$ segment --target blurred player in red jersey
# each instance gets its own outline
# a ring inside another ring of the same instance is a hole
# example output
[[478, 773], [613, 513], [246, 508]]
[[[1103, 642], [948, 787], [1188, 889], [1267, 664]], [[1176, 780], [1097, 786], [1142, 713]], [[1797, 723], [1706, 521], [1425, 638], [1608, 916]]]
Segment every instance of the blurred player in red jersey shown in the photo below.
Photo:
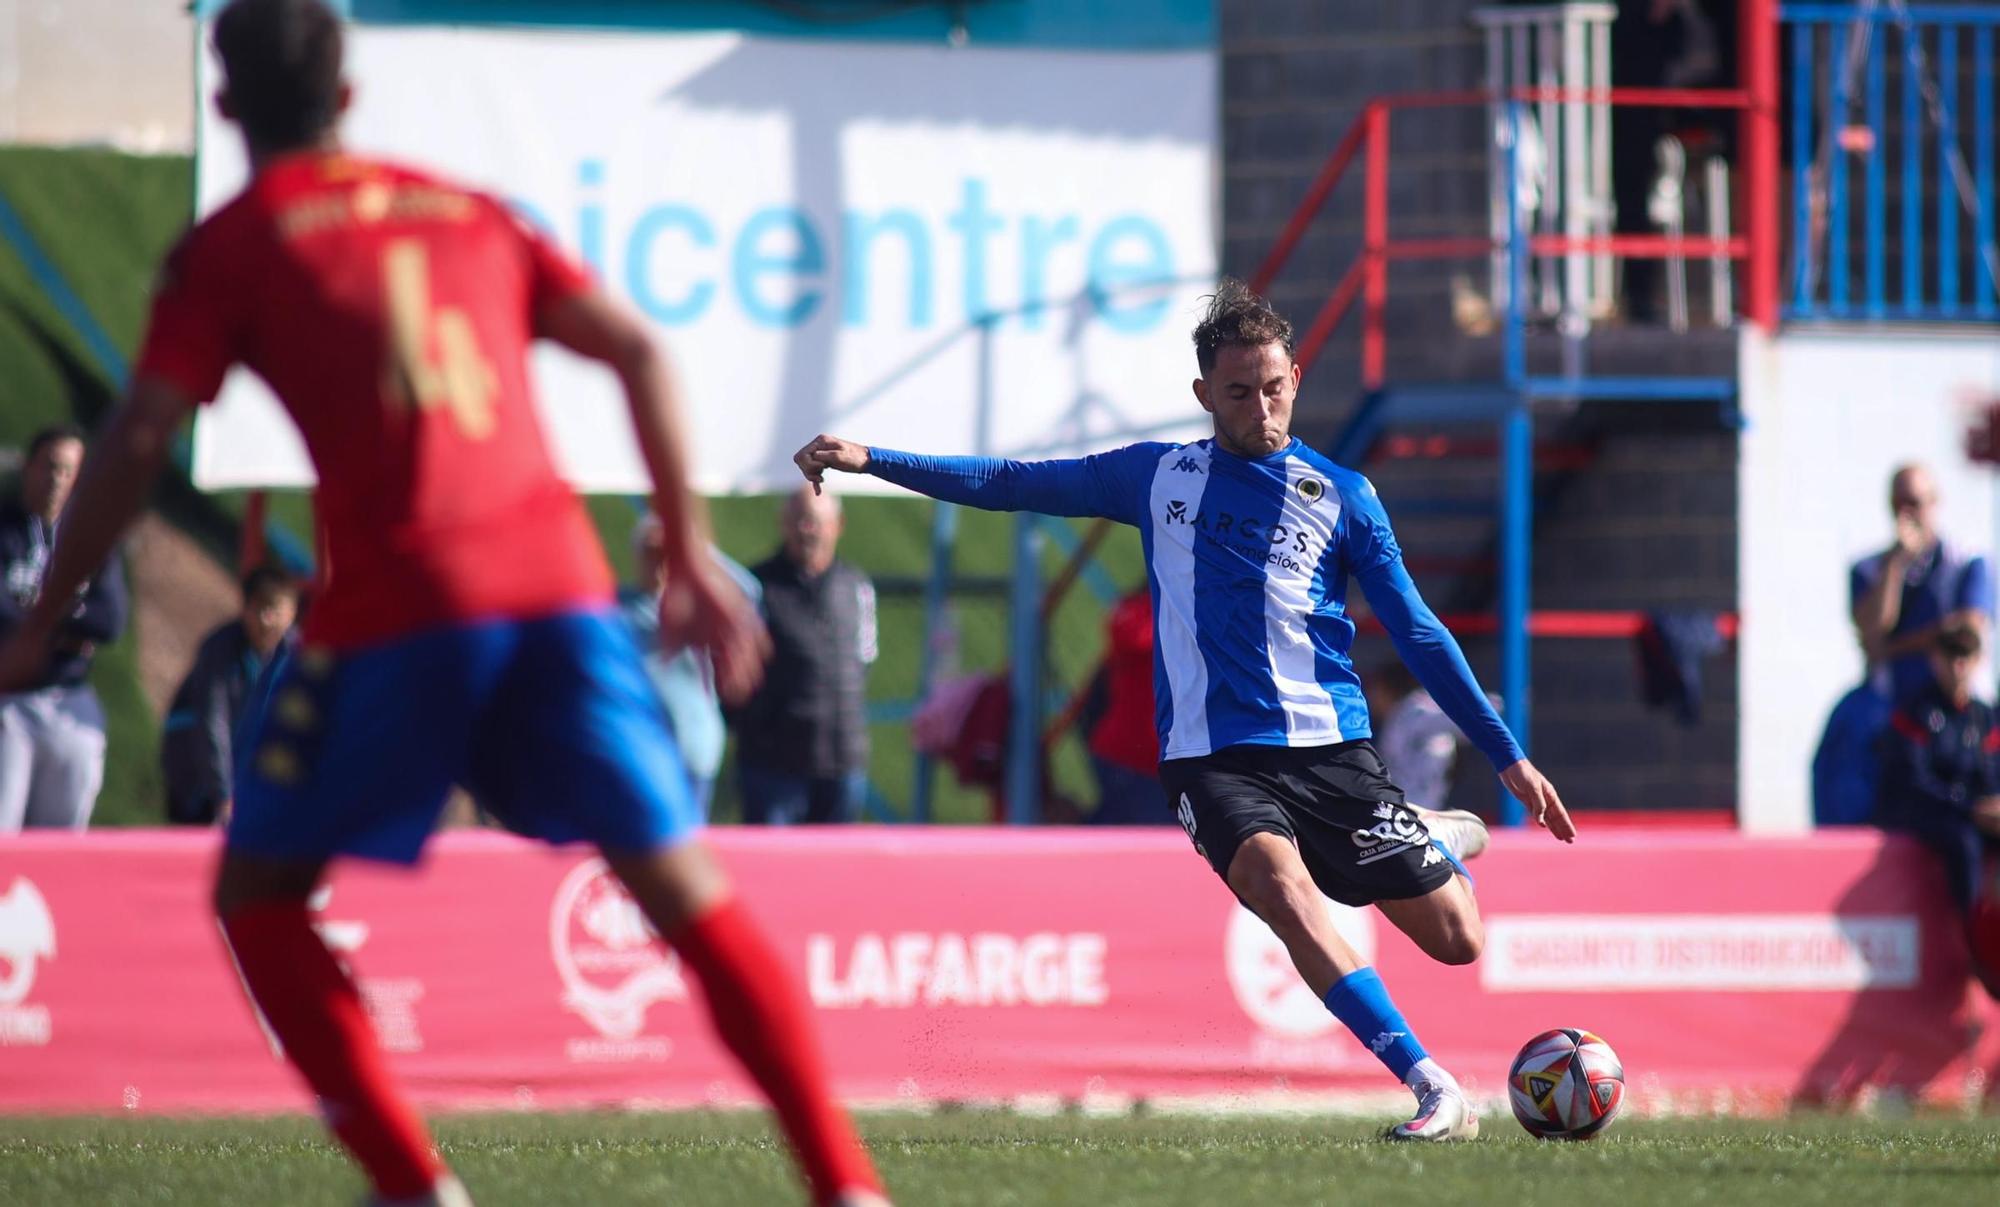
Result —
[[752, 608], [706, 554], [706, 520], [687, 483], [676, 382], [644, 329], [553, 247], [492, 199], [415, 171], [341, 153], [335, 131], [351, 94], [341, 75], [342, 27], [320, 0], [235, 0], [213, 26], [227, 85], [216, 101], [245, 136], [254, 178], [240, 196], [197, 226], [168, 258], [130, 392], [100, 433], [69, 507], [38, 604], [0, 653], [0, 689], [38, 668], [79, 587], [142, 506], [186, 414], [215, 395], [229, 366], [244, 364], [269, 382], [298, 425], [317, 470], [323, 587], [301, 644], [248, 729], [214, 903], [247, 984], [338, 1136], [368, 1173], [376, 1203], [469, 1203], [388, 1074], [355, 987], [311, 928], [306, 901], [337, 854], [414, 863], [455, 781], [516, 829], [551, 841], [592, 841], [702, 986], [718, 1032], [772, 1100], [818, 1203], [883, 1204], [880, 1184], [846, 1114], [834, 1103], [803, 999], [702, 842], [688, 781], [639, 658], [614, 609], [612, 579], [583, 507], [555, 472], [531, 402], [525, 352], [537, 336], [609, 365], [621, 378], [652, 479], [666, 543], [662, 635], [708, 648], [723, 692], [740, 697], [757, 683], [768, 642]]

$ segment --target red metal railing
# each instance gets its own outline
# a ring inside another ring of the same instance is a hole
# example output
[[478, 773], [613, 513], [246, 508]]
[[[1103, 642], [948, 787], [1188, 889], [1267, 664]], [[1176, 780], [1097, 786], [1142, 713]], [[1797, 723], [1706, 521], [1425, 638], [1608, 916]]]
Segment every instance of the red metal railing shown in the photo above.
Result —
[[[1491, 105], [1495, 95], [1482, 91], [1457, 91], [1385, 97], [1368, 102], [1341, 138], [1248, 284], [1263, 294], [1291, 256], [1357, 157], [1365, 155], [1362, 245], [1299, 340], [1296, 359], [1308, 367], [1340, 325], [1358, 295], [1362, 299], [1361, 384], [1365, 390], [1382, 385], [1386, 368], [1388, 265], [1393, 261], [1447, 259], [1488, 255], [1498, 248], [1489, 235], [1398, 240], [1391, 239], [1388, 191], [1391, 114], [1398, 109], [1431, 109]], [[1589, 253], [1651, 259], [1724, 256], [1747, 263], [1746, 316], [1763, 326], [1776, 309], [1775, 198], [1769, 177], [1753, 165], [1740, 176], [1745, 232], [1722, 239], [1644, 235], [1581, 237], [1541, 235], [1523, 237], [1522, 245], [1530, 255]], [[1578, 89], [1522, 88], [1507, 93], [1508, 100], [1601, 103], [1631, 107], [1723, 109], [1743, 112], [1746, 126], [1766, 124], [1751, 118], [1760, 111], [1749, 89], [1686, 89], [1640, 88]], [[1771, 230], [1762, 237], [1760, 209], [1769, 209]]]
[[[1525, 254], [1540, 256], [1577, 252], [1652, 259], [1723, 256], [1744, 264], [1743, 317], [1767, 331], [1775, 325], [1778, 295], [1777, 238], [1777, 15], [1774, 0], [1744, 0], [1739, 9], [1739, 39], [1744, 66], [1741, 89], [1610, 88], [1606, 89], [1522, 88], [1506, 94], [1512, 102], [1573, 101], [1626, 106], [1733, 110], [1739, 113], [1741, 158], [1735, 211], [1743, 216], [1740, 231], [1722, 239], [1634, 235], [1590, 237], [1515, 234]], [[1391, 114], [1396, 110], [1490, 105], [1496, 97], [1487, 91], [1457, 91], [1380, 98], [1365, 105], [1327, 159], [1249, 283], [1257, 293], [1265, 293], [1358, 157], [1364, 159], [1363, 243], [1297, 343], [1297, 361], [1310, 367], [1358, 298], [1362, 298], [1361, 383], [1364, 389], [1379, 389], [1386, 373], [1388, 265], [1395, 261], [1463, 258], [1488, 255], [1498, 249], [1490, 236], [1392, 240], [1388, 196]], [[1646, 623], [1643, 612], [1544, 612], [1527, 616], [1527, 634], [1547, 638], [1615, 639], [1636, 637]], [[1498, 632], [1499, 618], [1488, 613], [1446, 617], [1453, 630], [1473, 636]], [[1726, 639], [1736, 638], [1740, 618], [1725, 614], [1717, 628]], [[1375, 628], [1372, 616], [1363, 621], [1364, 629]]]

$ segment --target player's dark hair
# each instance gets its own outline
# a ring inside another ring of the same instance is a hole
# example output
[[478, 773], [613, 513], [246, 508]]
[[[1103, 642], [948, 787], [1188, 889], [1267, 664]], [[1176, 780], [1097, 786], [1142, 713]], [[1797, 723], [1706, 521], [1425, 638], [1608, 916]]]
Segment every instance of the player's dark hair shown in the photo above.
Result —
[[25, 459], [31, 462], [50, 446], [63, 441], [74, 440], [81, 443], [86, 441], [86, 433], [82, 427], [73, 423], [60, 423], [41, 428], [33, 434], [26, 446]]
[[338, 118], [344, 41], [340, 19], [320, 0], [233, 0], [215, 21], [212, 41], [223, 66], [231, 111], [252, 145], [271, 151], [312, 145], [331, 129]]
[[265, 563], [255, 567], [245, 574], [241, 582], [242, 597], [246, 603], [267, 594], [285, 594], [296, 596], [301, 593], [301, 586], [296, 577], [280, 566]]
[[1972, 625], [1961, 621], [1947, 624], [1939, 629], [1933, 643], [1935, 650], [1947, 657], [1971, 657], [1979, 654], [1982, 644], [1981, 635], [1978, 629]]
[[1258, 347], [1271, 342], [1280, 342], [1289, 358], [1294, 354], [1293, 331], [1290, 323], [1239, 279], [1224, 278], [1210, 297], [1207, 312], [1192, 333], [1199, 366], [1204, 376], [1212, 372], [1219, 349], [1229, 346]]

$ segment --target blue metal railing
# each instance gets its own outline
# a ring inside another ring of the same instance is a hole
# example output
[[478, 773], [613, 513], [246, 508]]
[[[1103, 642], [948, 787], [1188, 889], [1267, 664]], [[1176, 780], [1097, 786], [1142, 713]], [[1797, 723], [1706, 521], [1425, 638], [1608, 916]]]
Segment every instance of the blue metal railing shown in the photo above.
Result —
[[[1823, 3], [1782, 5], [1780, 19], [1789, 26], [1788, 87], [1792, 223], [1787, 318], [1881, 321], [2000, 321], [2000, 247], [1996, 247], [1994, 32], [2000, 25], [2000, 5], [1911, 5], [1867, 1], [1851, 6]], [[1900, 280], [1892, 300], [1888, 242], [1892, 228], [1899, 243]], [[1891, 66], [1899, 79], [1899, 103], [1892, 126], [1887, 99]], [[1889, 159], [1900, 151], [1900, 181], [1893, 199], [1889, 190]], [[1849, 179], [1856, 158], [1861, 176], [1858, 207]], [[1859, 224], [1860, 260], [1856, 264], [1852, 244]]]

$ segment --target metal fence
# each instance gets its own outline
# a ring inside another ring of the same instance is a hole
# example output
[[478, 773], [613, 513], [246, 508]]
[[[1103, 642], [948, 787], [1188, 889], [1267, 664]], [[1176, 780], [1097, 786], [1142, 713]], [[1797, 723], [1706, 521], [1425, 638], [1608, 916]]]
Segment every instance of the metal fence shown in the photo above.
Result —
[[2000, 250], [1996, 250], [1994, 43], [2000, 5], [1939, 6], [1865, 0], [1854, 5], [1816, 4], [1785, 5], [1790, 207], [1787, 318], [1947, 322], [2000, 320]]

